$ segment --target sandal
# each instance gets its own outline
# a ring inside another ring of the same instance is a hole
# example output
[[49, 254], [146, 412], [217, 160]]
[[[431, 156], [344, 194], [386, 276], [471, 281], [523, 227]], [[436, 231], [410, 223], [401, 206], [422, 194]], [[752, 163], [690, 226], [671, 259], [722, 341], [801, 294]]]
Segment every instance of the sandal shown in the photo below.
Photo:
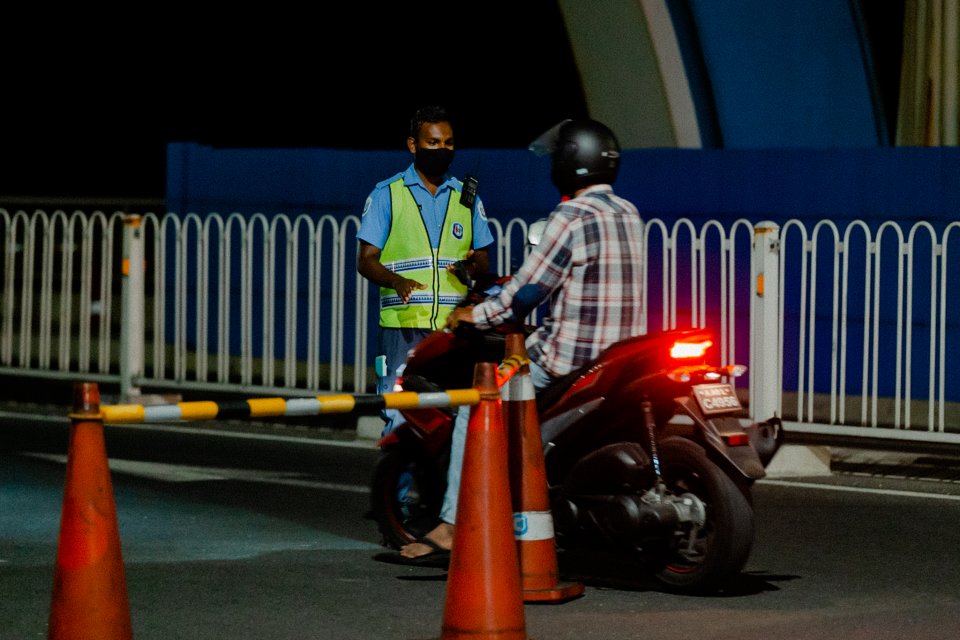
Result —
[[397, 564], [411, 566], [420, 566], [444, 568], [448, 568], [450, 557], [450, 550], [442, 548], [433, 540], [425, 536], [417, 538], [416, 542], [429, 546], [432, 550], [425, 554], [414, 557], [403, 556], [398, 552], [384, 552], [376, 554], [373, 559], [393, 564]]

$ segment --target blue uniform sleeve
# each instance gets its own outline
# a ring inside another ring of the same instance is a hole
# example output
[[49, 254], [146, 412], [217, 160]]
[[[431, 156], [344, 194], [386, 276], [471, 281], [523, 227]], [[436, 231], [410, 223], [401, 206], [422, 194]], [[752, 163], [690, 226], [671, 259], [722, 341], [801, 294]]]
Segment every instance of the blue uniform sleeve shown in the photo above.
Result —
[[482, 200], [478, 197], [474, 208], [473, 217], [473, 248], [476, 249], [486, 247], [494, 242], [494, 237], [487, 219]]
[[357, 233], [357, 238], [381, 249], [384, 247], [389, 233], [392, 215], [390, 195], [389, 189], [378, 185], [366, 199], [359, 229]]

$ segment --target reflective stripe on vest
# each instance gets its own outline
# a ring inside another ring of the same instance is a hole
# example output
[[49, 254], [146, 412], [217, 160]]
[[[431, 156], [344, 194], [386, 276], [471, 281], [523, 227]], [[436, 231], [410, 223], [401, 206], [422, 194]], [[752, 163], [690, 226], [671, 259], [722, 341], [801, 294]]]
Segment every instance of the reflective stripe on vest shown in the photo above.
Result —
[[387, 269], [405, 277], [427, 285], [427, 289], [414, 291], [405, 305], [394, 289], [380, 288], [380, 326], [392, 328], [419, 328], [436, 329], [443, 325], [448, 315], [466, 293], [466, 286], [446, 270], [447, 265], [465, 257], [472, 244], [472, 211], [459, 203], [459, 191], [452, 190], [442, 226], [439, 249], [433, 249], [420, 211], [412, 194], [400, 178], [390, 184], [392, 219], [390, 232], [381, 253], [381, 262]]

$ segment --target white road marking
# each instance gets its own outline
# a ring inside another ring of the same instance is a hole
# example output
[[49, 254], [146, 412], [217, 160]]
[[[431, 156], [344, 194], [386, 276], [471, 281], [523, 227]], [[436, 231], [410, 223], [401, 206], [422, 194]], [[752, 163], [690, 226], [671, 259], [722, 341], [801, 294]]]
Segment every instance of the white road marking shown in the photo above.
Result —
[[142, 430], [154, 430], [168, 432], [248, 439], [277, 441], [318, 446], [326, 446], [368, 449], [377, 449], [376, 442], [369, 440], [333, 440], [269, 434], [252, 433], [188, 427], [182, 427], [166, 424], [138, 424], [115, 424], [105, 425], [106, 428], [128, 428]]
[[757, 481], [757, 484], [775, 485], [789, 487], [797, 487], [813, 489], [841, 491], [882, 495], [925, 498], [955, 501], [960, 501], [960, 496], [956, 495], [949, 495], [910, 491], [841, 486], [826, 484], [762, 479]]
[[[181, 482], [243, 480], [274, 484], [305, 487], [345, 492], [367, 494], [370, 488], [365, 486], [302, 479], [301, 474], [230, 468], [206, 467], [126, 460], [112, 458], [107, 461], [110, 471], [170, 482]], [[66, 464], [67, 456], [60, 454], [51, 454], [30, 453], [26, 456], [58, 462]]]
[[[185, 427], [167, 423], [120, 423], [104, 425], [108, 429], [133, 429], [216, 436], [246, 439], [254, 439], [280, 441], [318, 446], [328, 446], [367, 449], [376, 449], [378, 444], [373, 440], [335, 440], [289, 436], [277, 434], [266, 434], [231, 431], [220, 429], [208, 429], [201, 427]], [[52, 416], [0, 411], [0, 419], [8, 419], [13, 418], [19, 421], [32, 421], [62, 423], [70, 420], [65, 416]]]

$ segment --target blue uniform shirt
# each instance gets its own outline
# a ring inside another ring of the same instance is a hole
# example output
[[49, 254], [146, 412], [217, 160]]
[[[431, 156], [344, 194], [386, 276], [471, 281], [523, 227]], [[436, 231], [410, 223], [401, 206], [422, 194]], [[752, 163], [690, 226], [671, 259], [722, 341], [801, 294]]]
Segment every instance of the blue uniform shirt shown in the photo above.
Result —
[[[435, 196], [424, 186], [412, 163], [403, 173], [395, 175], [378, 183], [366, 200], [357, 238], [382, 249], [386, 242], [391, 225], [392, 215], [390, 192], [388, 185], [402, 175], [404, 183], [410, 190], [420, 209], [421, 214], [428, 231], [432, 248], [438, 247], [440, 242], [440, 232], [452, 189], [462, 190], [462, 183], [454, 177], [447, 174], [444, 181], [438, 188]], [[494, 239], [487, 220], [482, 202], [478, 196], [473, 211], [473, 249], [486, 248]]]

